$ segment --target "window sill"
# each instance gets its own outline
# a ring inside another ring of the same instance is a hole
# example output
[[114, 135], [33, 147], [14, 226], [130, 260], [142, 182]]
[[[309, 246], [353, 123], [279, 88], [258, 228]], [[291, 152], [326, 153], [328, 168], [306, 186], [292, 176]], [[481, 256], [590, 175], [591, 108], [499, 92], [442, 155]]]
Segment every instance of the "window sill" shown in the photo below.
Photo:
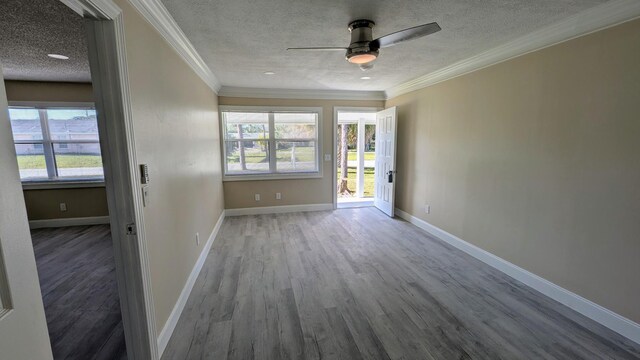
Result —
[[317, 179], [323, 177], [322, 173], [318, 172], [308, 173], [286, 174], [261, 174], [239, 175], [227, 175], [223, 176], [223, 182], [244, 181], [254, 181], [277, 180], [285, 180], [308, 179]]
[[23, 190], [32, 190], [55, 189], [84, 188], [92, 188], [105, 187], [105, 183], [102, 179], [100, 180], [81, 180], [47, 181], [26, 181], [22, 182], [22, 186]]

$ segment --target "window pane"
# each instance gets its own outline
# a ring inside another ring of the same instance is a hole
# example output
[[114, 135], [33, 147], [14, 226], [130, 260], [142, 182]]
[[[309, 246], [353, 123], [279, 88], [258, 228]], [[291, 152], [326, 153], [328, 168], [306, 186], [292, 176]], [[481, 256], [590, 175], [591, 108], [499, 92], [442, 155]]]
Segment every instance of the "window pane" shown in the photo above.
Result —
[[365, 147], [364, 151], [367, 152], [372, 152], [371, 156], [369, 156], [365, 153], [365, 160], [375, 160], [375, 130], [376, 126], [375, 124], [371, 125], [367, 124], [366, 126], [365, 124]]
[[84, 178], [91, 177], [103, 177], [103, 168], [100, 150], [99, 143], [58, 143], [53, 145], [55, 160], [59, 177], [80, 177]]
[[276, 167], [278, 172], [310, 172], [317, 171], [316, 161], [317, 161], [315, 142], [313, 141], [300, 141], [290, 142], [276, 141], [277, 152], [276, 150], [277, 158]]
[[99, 140], [96, 113], [94, 109], [46, 109], [50, 133], [52, 140]]
[[21, 140], [42, 140], [42, 132], [38, 109], [16, 108], [9, 108], [9, 114], [14, 140], [18, 141]]
[[256, 172], [269, 172], [268, 141], [248, 141], [225, 141], [226, 150], [227, 172], [229, 174], [236, 174]]
[[43, 149], [43, 144], [15, 144], [19, 169], [21, 179], [26, 180], [46, 178], [48, 177]]
[[224, 114], [226, 129], [226, 139], [268, 139], [269, 135], [268, 113], [248, 113], [228, 112]]
[[276, 113], [274, 116], [275, 135], [276, 139], [316, 139], [316, 132], [317, 114], [303, 113]]

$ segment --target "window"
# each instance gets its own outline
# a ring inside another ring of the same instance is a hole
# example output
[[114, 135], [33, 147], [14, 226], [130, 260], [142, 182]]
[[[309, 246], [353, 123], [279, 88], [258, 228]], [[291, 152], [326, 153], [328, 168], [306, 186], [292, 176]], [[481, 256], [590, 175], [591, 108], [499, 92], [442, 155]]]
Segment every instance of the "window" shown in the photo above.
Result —
[[24, 107], [10, 106], [9, 113], [21, 179], [25, 181], [86, 180], [100, 180], [104, 178], [97, 125], [96, 110], [90, 107]]
[[225, 180], [256, 178], [293, 177], [318, 176], [320, 172], [319, 123], [322, 110], [314, 108], [232, 108], [222, 107], [222, 126], [224, 138]]

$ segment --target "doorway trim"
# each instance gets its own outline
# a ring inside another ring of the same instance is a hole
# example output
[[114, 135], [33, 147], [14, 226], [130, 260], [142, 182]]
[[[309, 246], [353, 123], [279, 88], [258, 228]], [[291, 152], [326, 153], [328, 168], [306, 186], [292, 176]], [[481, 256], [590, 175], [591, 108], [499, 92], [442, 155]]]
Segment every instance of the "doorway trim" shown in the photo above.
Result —
[[333, 155], [332, 160], [332, 172], [333, 176], [332, 181], [333, 203], [333, 209], [338, 209], [337, 196], [337, 134], [338, 112], [371, 112], [375, 113], [383, 110], [383, 108], [377, 107], [350, 107], [338, 106], [333, 108], [332, 136], [332, 151]]
[[128, 358], [136, 360], [159, 360], [155, 314], [152, 292], [140, 183], [133, 125], [125, 42], [123, 11], [111, 0], [60, 0], [65, 4], [85, 18], [85, 26], [88, 43], [90, 67], [96, 107], [105, 175], [105, 181], [110, 218], [118, 289]]

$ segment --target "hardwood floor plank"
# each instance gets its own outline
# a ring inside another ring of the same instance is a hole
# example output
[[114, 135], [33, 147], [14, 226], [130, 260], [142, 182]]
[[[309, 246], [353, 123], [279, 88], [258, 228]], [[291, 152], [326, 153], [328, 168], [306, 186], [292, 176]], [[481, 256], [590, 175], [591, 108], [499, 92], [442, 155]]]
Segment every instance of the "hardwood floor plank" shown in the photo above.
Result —
[[407, 222], [389, 218], [372, 207], [331, 211], [227, 217], [214, 244], [165, 353], [164, 359], [508, 359], [640, 359], [640, 346], [626, 339], [445, 243], [435, 239]]
[[[280, 359], [300, 359], [303, 354], [303, 336], [301, 326], [301, 322], [296, 305], [292, 289], [285, 289], [278, 292], [276, 300], [276, 304], [278, 316], [277, 321], [280, 343]], [[260, 355], [256, 358], [262, 358]]]
[[338, 309], [346, 323], [352, 335], [356, 345], [364, 359], [390, 359], [389, 355], [380, 339], [371, 326], [368, 316], [376, 316], [372, 314], [367, 315], [357, 304], [350, 291], [345, 287], [337, 291]]
[[342, 315], [337, 308], [326, 308], [324, 311], [336, 344], [337, 349], [341, 359], [349, 359], [358, 360], [363, 358], [345, 321]]
[[59, 228], [32, 229], [32, 238], [52, 349], [55, 359], [126, 359], [126, 349], [116, 279], [113, 246], [108, 225]]
[[228, 347], [230, 342], [231, 328], [232, 324], [230, 320], [226, 321], [213, 322], [210, 327], [208, 334], [204, 352], [203, 359], [219, 360], [223, 360], [227, 359]]

